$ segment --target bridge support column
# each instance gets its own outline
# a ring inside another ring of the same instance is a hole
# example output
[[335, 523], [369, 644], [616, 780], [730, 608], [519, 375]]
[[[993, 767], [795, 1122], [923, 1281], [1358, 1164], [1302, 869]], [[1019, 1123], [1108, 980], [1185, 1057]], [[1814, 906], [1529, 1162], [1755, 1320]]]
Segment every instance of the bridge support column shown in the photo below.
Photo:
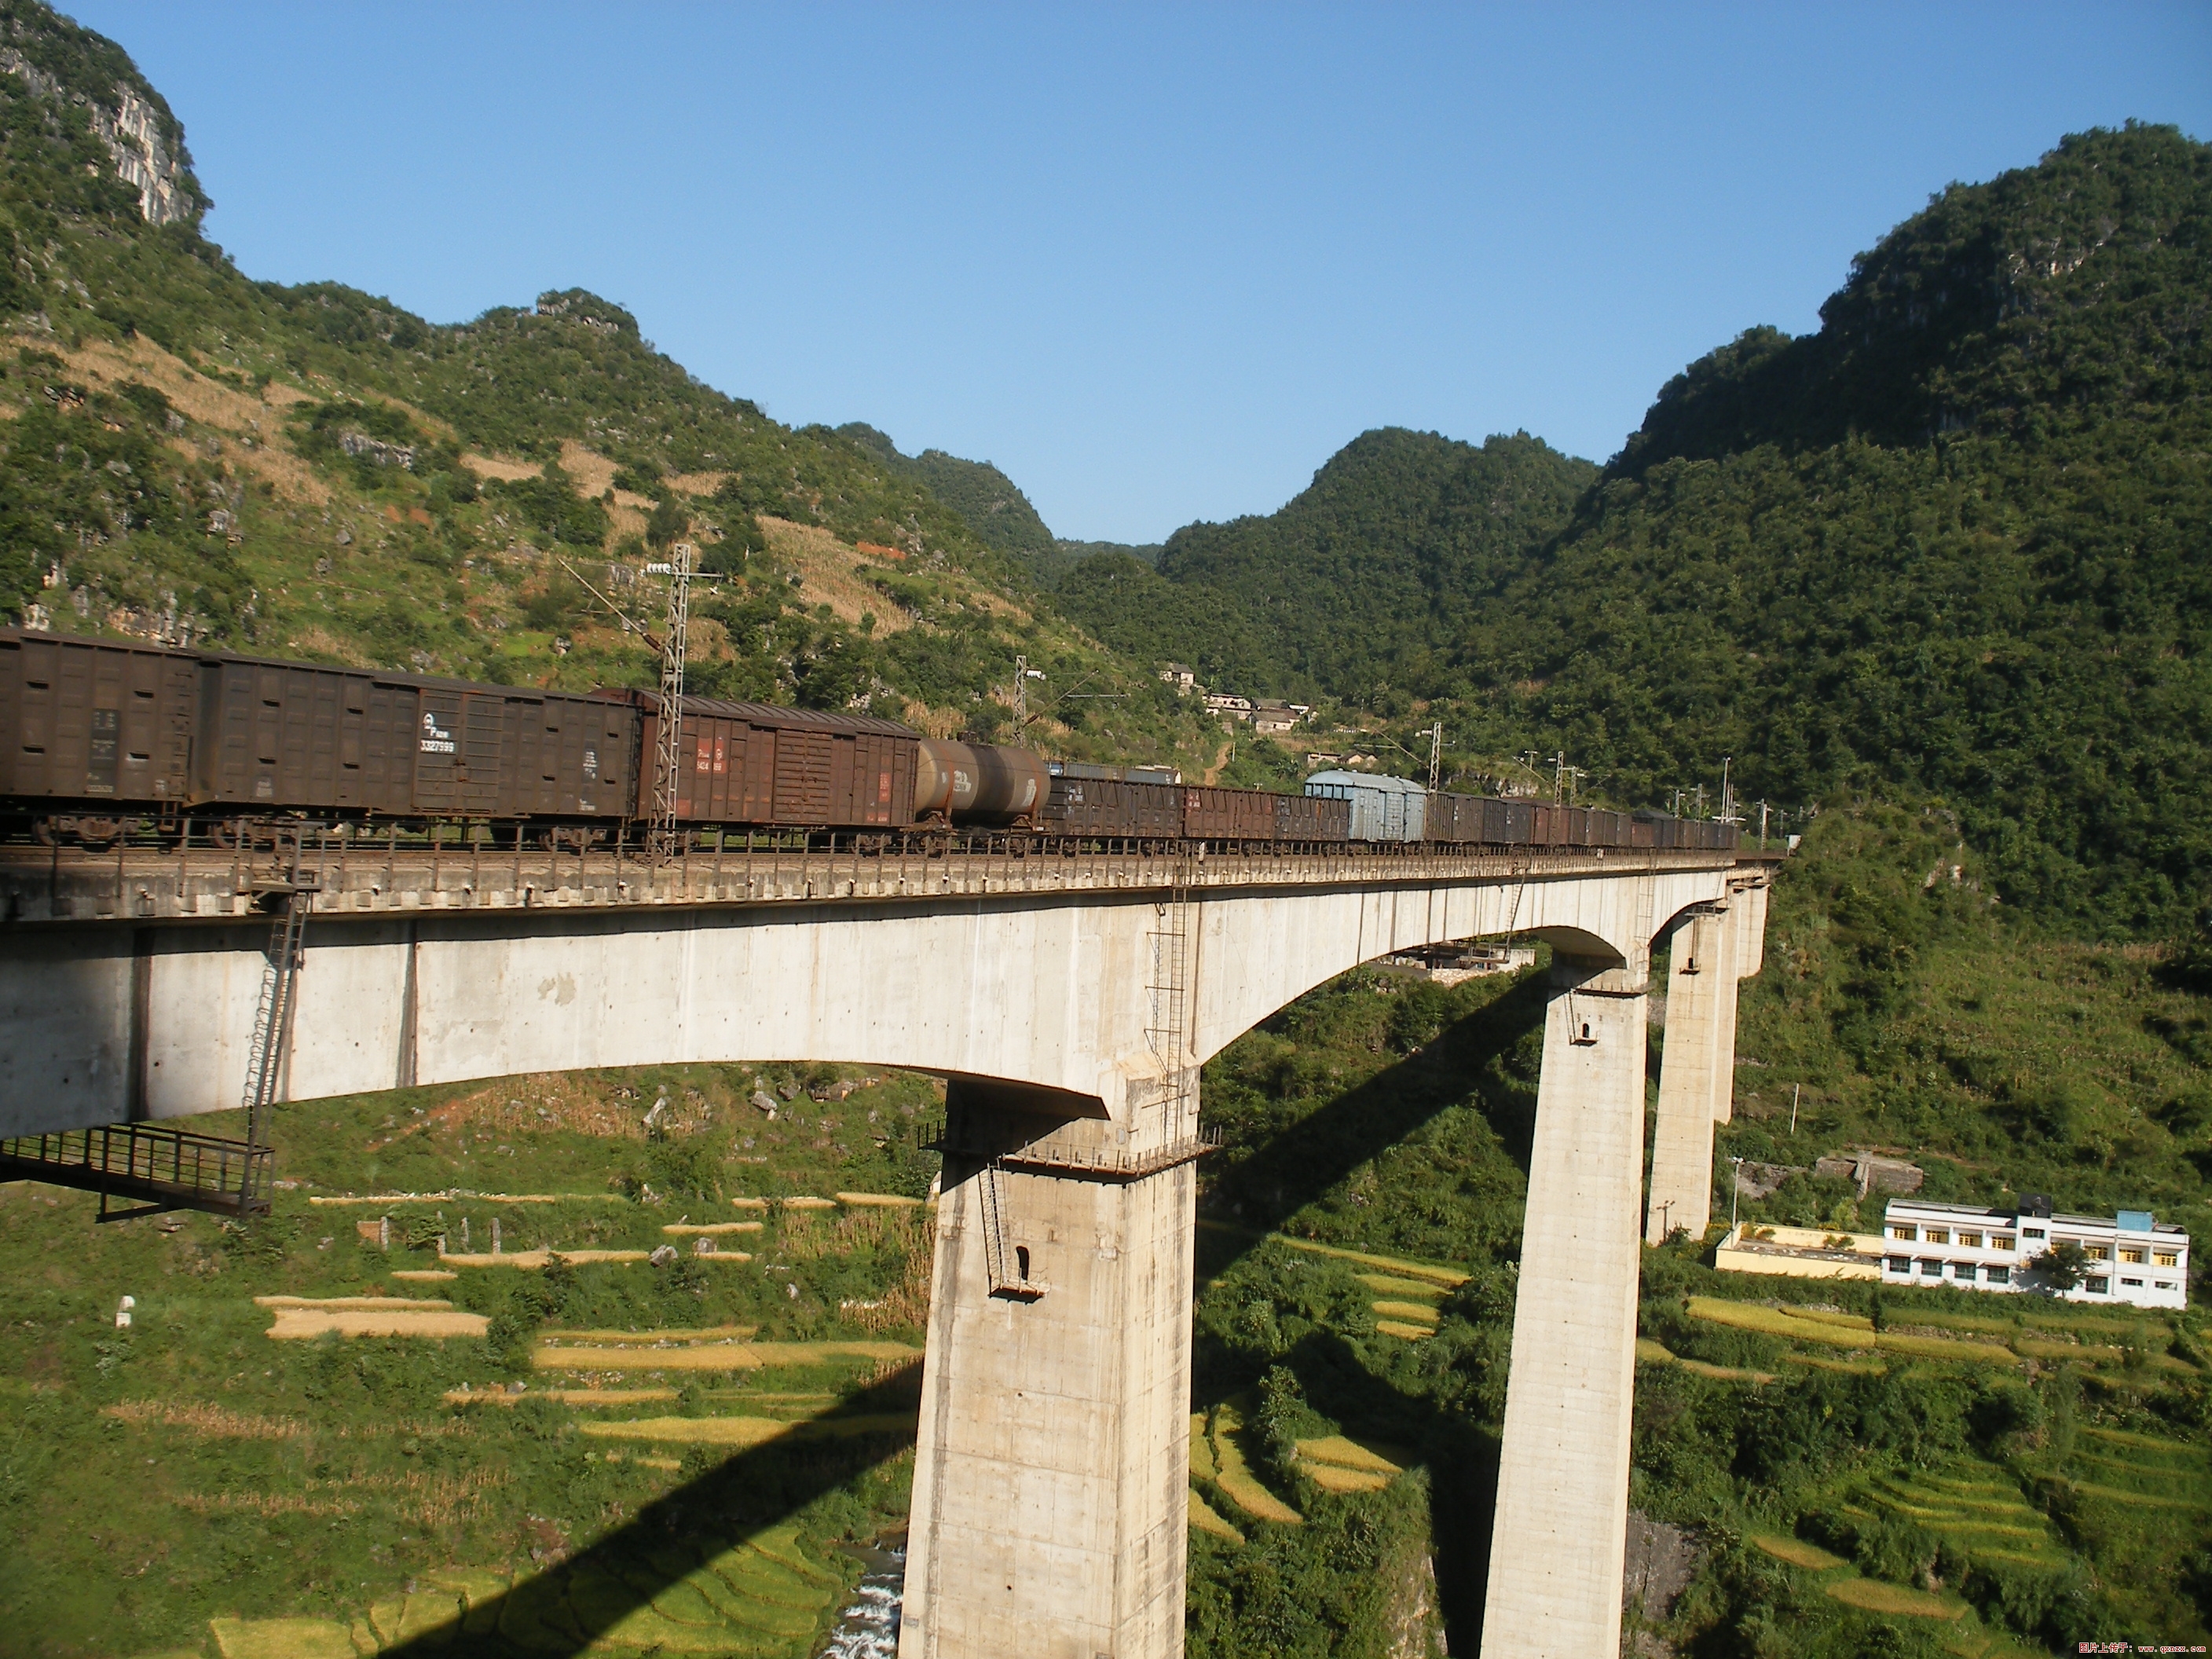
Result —
[[1645, 1243], [1656, 1245], [1677, 1227], [1700, 1239], [1711, 1218], [1714, 1123], [1729, 1116], [1736, 988], [1735, 948], [1741, 921], [1729, 906], [1699, 906], [1674, 933], [1669, 967], [1665, 1030], [1644, 1234]]
[[1618, 1651], [1625, 1553], [1638, 1263], [1638, 1224], [1644, 1088], [1646, 964], [1621, 967], [1555, 955], [1532, 1152], [1482, 1644], [1483, 1659], [1590, 1659]]
[[1194, 1115], [1194, 1103], [1133, 1102], [1125, 1123], [1042, 1115], [1015, 1090], [956, 1082], [948, 1088], [948, 1131], [923, 1387], [900, 1652], [902, 1659], [1173, 1659], [1182, 1654], [1195, 1178], [1176, 1117]]

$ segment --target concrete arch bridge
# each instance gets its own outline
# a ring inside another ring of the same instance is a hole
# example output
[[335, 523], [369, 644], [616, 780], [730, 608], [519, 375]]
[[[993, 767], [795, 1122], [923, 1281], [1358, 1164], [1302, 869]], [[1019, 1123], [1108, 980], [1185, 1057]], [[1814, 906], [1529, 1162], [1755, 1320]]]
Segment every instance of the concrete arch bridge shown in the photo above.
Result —
[[289, 870], [249, 869], [243, 854], [125, 852], [0, 862], [0, 1136], [184, 1115], [240, 1100], [270, 980], [269, 896], [306, 919], [306, 943], [276, 1089], [290, 1101], [540, 1071], [707, 1060], [836, 1060], [923, 1070], [949, 1079], [945, 1182], [925, 1373], [902, 1654], [1151, 1659], [1182, 1650], [1199, 1066], [1267, 1014], [1360, 963], [1424, 945], [1510, 934], [1548, 940], [1553, 952], [1484, 1643], [1486, 1655], [1611, 1653], [1617, 1645], [1626, 1506], [1651, 945], [1676, 933], [1649, 1225], [1703, 1227], [1710, 1202], [1711, 1123], [1729, 1109], [1736, 981], [1758, 970], [1769, 865], [1738, 854], [1572, 849], [1509, 856], [1376, 853], [880, 856], [699, 852], [654, 866], [610, 855], [386, 849], [310, 847]]

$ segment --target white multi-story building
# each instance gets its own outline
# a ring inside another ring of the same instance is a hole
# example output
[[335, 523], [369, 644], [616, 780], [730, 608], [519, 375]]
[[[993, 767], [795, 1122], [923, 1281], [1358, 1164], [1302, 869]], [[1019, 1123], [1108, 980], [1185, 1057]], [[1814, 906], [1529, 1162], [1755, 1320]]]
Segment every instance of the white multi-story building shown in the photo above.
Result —
[[[2189, 1236], [2175, 1224], [2157, 1224], [2149, 1211], [2121, 1211], [2112, 1218], [2052, 1213], [2048, 1200], [2028, 1196], [2014, 1212], [1895, 1198], [1886, 1206], [1881, 1281], [1892, 1284], [1948, 1284], [1992, 1291], [2032, 1291], [2089, 1304], [2122, 1302], [2148, 1307], [2180, 1308], [2187, 1302]], [[2082, 1280], [2070, 1290], [2060, 1291], [2033, 1267], [2035, 1259], [2067, 1241], [2080, 1245], [2086, 1260]]]

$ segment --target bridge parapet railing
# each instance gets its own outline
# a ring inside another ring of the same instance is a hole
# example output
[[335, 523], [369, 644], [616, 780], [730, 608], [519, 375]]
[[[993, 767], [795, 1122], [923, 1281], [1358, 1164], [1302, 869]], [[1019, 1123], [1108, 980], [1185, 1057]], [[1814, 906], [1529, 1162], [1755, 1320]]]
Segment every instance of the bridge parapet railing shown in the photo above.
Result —
[[[655, 862], [617, 848], [503, 847], [325, 836], [298, 849], [300, 880], [319, 919], [428, 910], [710, 906], [772, 902], [903, 900], [1067, 892], [1127, 892], [1549, 879], [1763, 862], [1758, 854], [1618, 848], [1425, 848], [1086, 844], [1039, 848], [1014, 836], [975, 836], [952, 844], [915, 836], [747, 848], [737, 836], [699, 841]], [[269, 877], [238, 849], [123, 845], [109, 852], [0, 848], [0, 909], [14, 922], [223, 919], [258, 915], [271, 902]]]

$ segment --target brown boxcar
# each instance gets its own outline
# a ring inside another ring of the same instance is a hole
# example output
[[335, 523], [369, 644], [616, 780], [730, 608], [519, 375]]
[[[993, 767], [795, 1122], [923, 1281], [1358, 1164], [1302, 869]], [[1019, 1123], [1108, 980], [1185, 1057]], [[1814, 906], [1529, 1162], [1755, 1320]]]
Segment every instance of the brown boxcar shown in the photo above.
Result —
[[1588, 809], [1571, 807], [1565, 810], [1565, 843], [1571, 846], [1586, 846], [1589, 844], [1589, 812]]
[[184, 651], [0, 628], [0, 732], [8, 734], [0, 753], [0, 796], [112, 808], [186, 802], [191, 793], [191, 769], [198, 690], [198, 661]]
[[[1425, 817], [1425, 834], [1430, 841], [1449, 843], [1468, 844], [1486, 842], [1492, 839], [1492, 808], [1499, 804], [1480, 797], [1445, 793], [1430, 796]], [[1502, 816], [1495, 827], [1502, 828]]]
[[1049, 834], [1107, 838], [1178, 839], [1182, 834], [1181, 791], [1177, 787], [1160, 783], [1134, 782], [1108, 777], [1062, 776], [1054, 776], [1037, 827]]
[[1276, 835], [1276, 812], [1272, 794], [1263, 792], [1200, 786], [1183, 786], [1183, 835], [1192, 840], [1272, 841]]
[[198, 804], [305, 812], [411, 817], [620, 817], [628, 804], [637, 726], [633, 712], [597, 697], [209, 653], [198, 659], [201, 680], [194, 797]]
[[1339, 843], [1349, 841], [1352, 805], [1347, 799], [1303, 795], [1279, 794], [1273, 796], [1276, 839], [1282, 842]]
[[[903, 827], [914, 822], [916, 732], [880, 718], [687, 696], [678, 735], [676, 802], [678, 820], [691, 823], [734, 823], [789, 828]], [[639, 747], [633, 809], [641, 818], [653, 816], [659, 716], [657, 694], [633, 691], [595, 693], [602, 700], [630, 703], [640, 714]]]

